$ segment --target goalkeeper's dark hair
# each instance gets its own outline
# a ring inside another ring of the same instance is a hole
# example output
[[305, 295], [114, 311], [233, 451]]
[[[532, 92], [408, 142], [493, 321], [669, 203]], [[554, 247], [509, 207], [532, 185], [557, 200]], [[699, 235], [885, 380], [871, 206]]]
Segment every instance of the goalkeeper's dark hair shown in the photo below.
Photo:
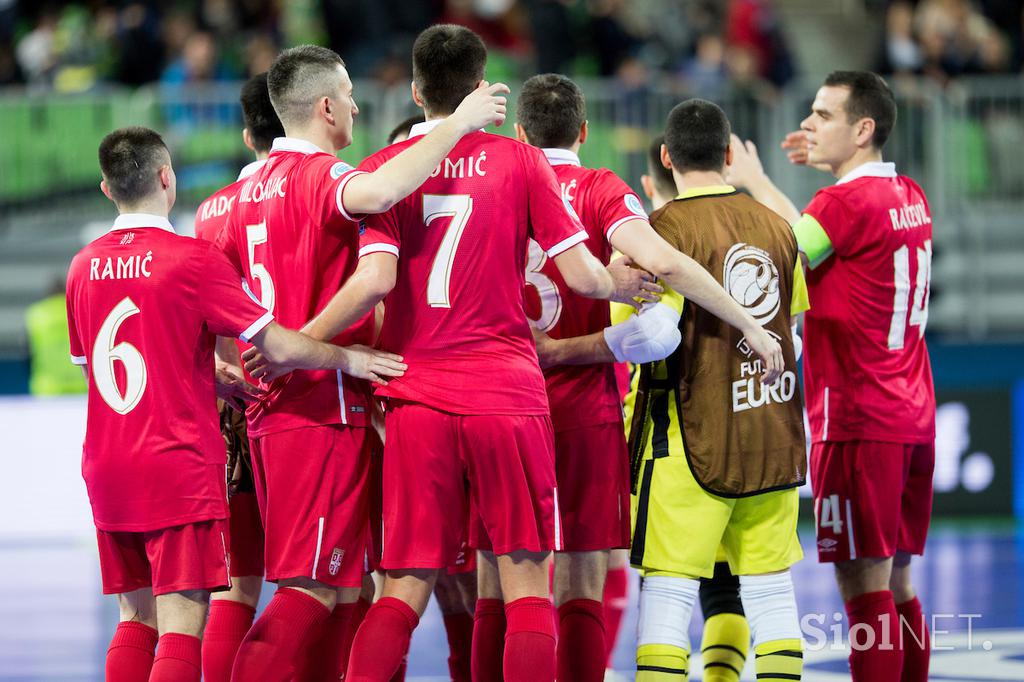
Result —
[[576, 83], [564, 75], [549, 73], [533, 76], [524, 83], [516, 107], [517, 120], [532, 145], [543, 148], [569, 148], [576, 142], [586, 118], [586, 107], [583, 93]]
[[388, 135], [386, 139], [386, 144], [389, 145], [395, 143], [396, 139], [401, 136], [403, 140], [408, 138], [413, 126], [424, 121], [423, 113], [411, 116], [394, 127]]
[[663, 165], [661, 159], [661, 148], [665, 140], [664, 135], [657, 135], [649, 145], [647, 158], [648, 172], [659, 194], [665, 197], [673, 197], [678, 193], [676, 187], [672, 170]]
[[827, 76], [824, 82], [824, 86], [848, 88], [849, 93], [845, 106], [848, 122], [852, 124], [861, 119], [870, 118], [876, 123], [872, 141], [874, 148], [879, 150], [883, 148], [895, 125], [897, 117], [897, 107], [893, 93], [884, 79], [876, 73], [865, 71], [834, 71]]
[[102, 175], [111, 196], [116, 203], [132, 206], [153, 194], [159, 189], [159, 172], [161, 167], [171, 163], [169, 151], [161, 136], [153, 130], [145, 127], [126, 127], [110, 132], [101, 142], [97, 153]]
[[447, 115], [453, 113], [465, 97], [470, 94], [484, 77], [488, 50], [479, 35], [465, 27], [452, 24], [438, 24], [428, 28], [419, 34], [413, 45], [413, 79], [426, 111], [433, 115]]
[[673, 167], [681, 173], [692, 171], [721, 171], [725, 166], [726, 153], [730, 143], [731, 126], [723, 110], [717, 105], [709, 101], [695, 98], [683, 102], [675, 106], [668, 115], [665, 132], [665, 142]]
[[268, 72], [263, 72], [252, 77], [241, 87], [240, 100], [243, 116], [244, 126], [248, 130], [256, 152], [266, 153], [270, 151], [274, 139], [285, 135], [283, 127], [270, 99], [268, 84]]

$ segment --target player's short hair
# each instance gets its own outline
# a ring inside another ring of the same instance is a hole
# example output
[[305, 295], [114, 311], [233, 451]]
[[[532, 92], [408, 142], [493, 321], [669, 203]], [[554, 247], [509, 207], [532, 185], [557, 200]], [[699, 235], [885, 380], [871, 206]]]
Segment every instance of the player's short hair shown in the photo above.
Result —
[[98, 149], [99, 166], [111, 197], [119, 204], [134, 205], [156, 192], [159, 187], [158, 173], [161, 167], [170, 164], [170, 155], [167, 147], [161, 136], [153, 130], [145, 127], [127, 127], [115, 130], [103, 138]]
[[727, 149], [730, 143], [731, 127], [727, 116], [719, 106], [710, 101], [694, 98], [683, 102], [675, 106], [668, 115], [665, 132], [665, 142], [673, 167], [680, 172], [697, 171], [719, 171], [724, 168]]
[[386, 138], [386, 145], [392, 145], [399, 136], [403, 136], [407, 139], [413, 126], [424, 121], [423, 113], [411, 116], [400, 123], [393, 128]]
[[264, 72], [251, 77], [241, 88], [240, 100], [245, 128], [248, 130], [256, 152], [267, 152], [271, 149], [273, 141], [276, 137], [284, 136], [284, 129], [271, 101], [268, 86], [268, 73]]
[[413, 45], [413, 78], [426, 110], [435, 116], [453, 113], [463, 99], [472, 92], [483, 78], [487, 57], [487, 49], [479, 35], [466, 27], [450, 24], [437, 24], [420, 33]]
[[661, 159], [661, 148], [665, 141], [664, 135], [658, 135], [652, 141], [648, 149], [647, 161], [648, 171], [657, 191], [663, 196], [672, 197], [676, 195], [677, 191], [672, 170], [663, 165]]
[[569, 78], [561, 74], [548, 73], [533, 76], [524, 83], [517, 102], [516, 113], [517, 118], [531, 144], [543, 148], [569, 148], [576, 142], [586, 118], [586, 109], [583, 91]]
[[884, 79], [876, 73], [865, 71], [834, 71], [825, 78], [824, 85], [834, 87], [846, 87], [849, 93], [845, 107], [849, 123], [853, 123], [864, 118], [869, 118], [875, 121], [875, 129], [872, 141], [874, 147], [881, 150], [895, 126], [897, 115], [897, 107], [893, 93]]
[[338, 54], [327, 48], [314, 45], [302, 45], [283, 51], [274, 61], [268, 74], [268, 85], [269, 95], [278, 116], [284, 125], [305, 123], [311, 116], [314, 106], [321, 98], [335, 95], [341, 78], [338, 67], [344, 67], [344, 62]]

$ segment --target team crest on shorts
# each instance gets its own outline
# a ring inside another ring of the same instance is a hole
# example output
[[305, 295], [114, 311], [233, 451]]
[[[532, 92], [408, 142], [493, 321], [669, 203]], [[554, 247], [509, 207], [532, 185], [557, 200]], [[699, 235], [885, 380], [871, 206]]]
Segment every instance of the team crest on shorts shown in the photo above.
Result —
[[336, 576], [340, 569], [345, 552], [342, 549], [335, 547], [332, 553], [328, 569], [330, 576]]

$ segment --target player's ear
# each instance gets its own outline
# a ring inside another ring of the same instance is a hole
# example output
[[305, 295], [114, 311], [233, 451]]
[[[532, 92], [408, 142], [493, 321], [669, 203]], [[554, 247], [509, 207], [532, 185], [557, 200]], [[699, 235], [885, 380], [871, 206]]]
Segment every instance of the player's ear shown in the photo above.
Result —
[[169, 189], [173, 183], [172, 173], [170, 165], [166, 164], [161, 166], [158, 173], [162, 189]]
[[855, 128], [855, 139], [857, 146], [862, 147], [871, 146], [875, 130], [875, 121], [871, 118], [863, 118], [856, 123]]
[[732, 144], [727, 146], [725, 154], [725, 167], [727, 168], [732, 165], [734, 156], [733, 155], [733, 149]]
[[334, 125], [335, 121], [332, 105], [330, 98], [325, 96], [320, 99], [317, 104], [316, 111], [317, 114], [324, 117], [329, 124]]
[[422, 98], [419, 93], [415, 81], [412, 81], [410, 85], [411, 85], [411, 90], [412, 98], [417, 107], [421, 108], [425, 108]]
[[645, 195], [649, 200], [653, 200], [654, 192], [654, 186], [652, 177], [647, 174], [643, 174], [640, 179], [642, 188]]
[[248, 128], [243, 128], [242, 133], [242, 137], [244, 145], [249, 149], [255, 152], [255, 148], [252, 136]]
[[669, 169], [673, 169], [672, 161], [665, 144], [662, 144], [660, 148], [660, 156], [661, 162], [664, 168]]
[[529, 140], [523, 128], [519, 122], [514, 123], [515, 138], [519, 141], [528, 144], [530, 144]]
[[112, 196], [110, 192], [109, 188], [105, 180], [101, 178], [100, 187], [101, 191], [108, 199], [116, 204], [115, 200]]
[[578, 141], [581, 145], [585, 143], [588, 136], [588, 121], [584, 120], [581, 126]]

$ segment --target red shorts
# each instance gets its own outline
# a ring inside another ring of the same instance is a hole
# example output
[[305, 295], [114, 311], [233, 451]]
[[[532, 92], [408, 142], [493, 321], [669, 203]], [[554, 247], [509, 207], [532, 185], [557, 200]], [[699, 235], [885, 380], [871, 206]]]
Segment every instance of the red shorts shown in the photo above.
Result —
[[274, 433], [251, 439], [255, 485], [265, 532], [266, 580], [274, 581], [305, 576], [332, 587], [361, 587], [367, 541], [368, 519], [368, 471], [371, 451], [379, 442], [373, 429], [326, 425]]
[[[387, 414], [384, 465], [384, 548], [382, 566], [389, 569], [412, 568], [447, 568], [454, 562], [465, 534], [470, 500], [496, 553], [504, 554], [517, 550], [540, 552], [559, 548], [552, 429], [549, 416], [479, 415], [454, 415], [414, 403], [392, 401]], [[479, 547], [481, 539], [475, 523], [469, 533], [469, 547]]]
[[559, 508], [564, 542], [563, 550], [573, 552], [628, 548], [630, 544], [630, 467], [622, 421], [555, 432], [555, 460]]
[[375, 571], [381, 570], [380, 560], [383, 543], [382, 515], [383, 511], [383, 459], [382, 454], [378, 449], [371, 454], [369, 472], [369, 513], [365, 572], [369, 573]]
[[226, 520], [210, 520], [146, 532], [110, 532], [97, 529], [97, 541], [99, 553], [103, 594], [127, 593], [146, 587], [151, 587], [154, 595], [158, 595], [189, 590], [221, 590], [230, 587], [228, 547], [228, 525]]
[[932, 479], [935, 459], [934, 444], [907, 444], [865, 441], [815, 443], [812, 447], [810, 461], [819, 561], [831, 563], [863, 558], [893, 557], [898, 552], [923, 554], [932, 508]]
[[264, 576], [264, 534], [256, 493], [240, 492], [231, 496], [229, 500], [229, 514], [230, 540], [229, 544], [230, 570], [232, 577], [253, 576]]

